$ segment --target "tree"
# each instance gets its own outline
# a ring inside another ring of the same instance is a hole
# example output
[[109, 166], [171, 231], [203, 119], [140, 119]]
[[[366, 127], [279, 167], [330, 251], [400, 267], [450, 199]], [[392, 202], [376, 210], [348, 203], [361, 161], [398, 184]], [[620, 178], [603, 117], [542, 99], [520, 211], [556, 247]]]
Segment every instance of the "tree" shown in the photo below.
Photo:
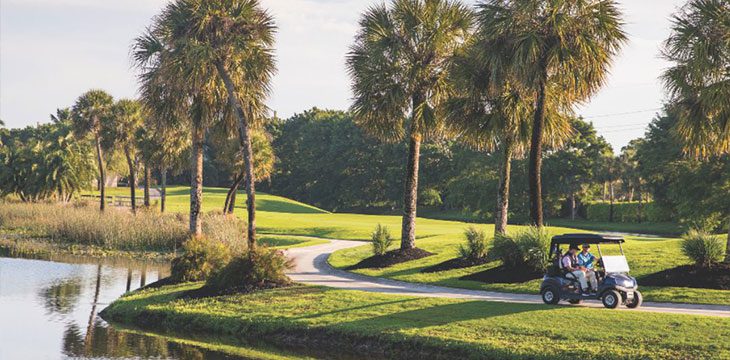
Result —
[[[133, 62], [141, 72], [139, 76], [141, 98], [146, 107], [154, 112], [156, 119], [173, 124], [184, 123], [190, 128], [191, 148], [191, 163], [189, 229], [191, 234], [199, 237], [202, 233], [203, 171], [205, 132], [209, 125], [217, 118], [221, 116], [221, 86], [216, 81], [216, 70], [210, 63], [194, 62], [195, 58], [178, 38], [173, 37], [176, 17], [170, 18], [169, 11], [174, 10], [178, 3], [170, 3], [163, 14], [157, 17], [151, 27], [135, 40], [132, 53]], [[182, 21], [184, 17], [177, 19]]]
[[[496, 67], [509, 67], [522, 86], [533, 91], [535, 96], [529, 158], [530, 206], [531, 222], [539, 227], [543, 225], [541, 173], [547, 104], [552, 104], [568, 113], [574, 103], [587, 100], [604, 82], [612, 59], [626, 39], [622, 26], [621, 14], [614, 0], [578, 1], [554, 0], [528, 0], [524, 1], [488, 0], [478, 5], [479, 11], [478, 21], [483, 33], [488, 35], [495, 48], [485, 61], [493, 62]], [[505, 53], [511, 61], [502, 62]]]
[[[701, 158], [706, 158], [730, 153], [730, 71], [730, 44], [727, 40], [730, 36], [730, 4], [725, 0], [692, 0], [672, 18], [672, 33], [664, 43], [663, 58], [674, 64], [663, 73], [662, 78], [678, 117], [674, 131], [684, 138], [683, 148], [686, 152]], [[730, 263], [730, 211], [726, 215], [728, 224], [727, 253], [724, 261]]]
[[347, 67], [353, 82], [354, 101], [351, 108], [357, 123], [369, 132], [383, 139], [392, 140], [407, 139], [409, 145], [405, 176], [401, 245], [403, 250], [415, 248], [415, 226], [417, 202], [420, 147], [424, 136], [435, 135], [443, 128], [443, 119], [437, 112], [440, 105], [445, 101], [450, 90], [448, 85], [446, 68], [455, 50], [467, 36], [472, 23], [472, 12], [459, 1], [443, 0], [393, 0], [388, 7], [384, 4], [373, 6], [363, 14], [360, 20], [358, 33], [347, 57]]
[[567, 140], [559, 151], [550, 152], [544, 159], [545, 186], [548, 197], [553, 194], [562, 199], [567, 197], [568, 209], [568, 215], [571, 219], [575, 219], [579, 201], [583, 199], [589, 187], [595, 180], [600, 178], [603, 174], [599, 168], [600, 159], [613, 152], [609, 143], [601, 136], [597, 135], [596, 131], [592, 124], [579, 118], [571, 118], [570, 125], [575, 134]]
[[102, 121], [106, 119], [113, 104], [113, 100], [112, 96], [102, 90], [89, 90], [77, 99], [72, 109], [72, 120], [75, 134], [80, 137], [92, 136], [94, 140], [97, 157], [97, 165], [99, 176], [100, 202], [100, 210], [104, 211], [106, 201], [105, 192], [105, 169], [104, 156], [102, 146]]
[[182, 54], [186, 54], [190, 63], [214, 67], [218, 77], [209, 79], [214, 82], [222, 80], [227, 97], [230, 111], [237, 121], [244, 162], [248, 217], [248, 245], [252, 250], [256, 245], [255, 198], [255, 179], [254, 164], [251, 141], [251, 128], [264, 119], [267, 109], [264, 103], [269, 92], [271, 78], [275, 70], [273, 48], [275, 27], [272, 18], [261, 6], [258, 0], [207, 1], [201, 0], [178, 0], [168, 5], [159, 17], [160, 26], [168, 30], [171, 39]]
[[103, 126], [105, 135], [105, 140], [113, 143], [108, 145], [110, 149], [118, 145], [122, 150], [126, 159], [129, 173], [129, 182], [131, 205], [132, 212], [136, 213], [136, 196], [135, 191], [137, 184], [138, 150], [137, 141], [137, 133], [143, 124], [143, 119], [142, 106], [138, 101], [127, 99], [119, 99], [111, 108], [109, 115], [109, 120], [104, 122]]

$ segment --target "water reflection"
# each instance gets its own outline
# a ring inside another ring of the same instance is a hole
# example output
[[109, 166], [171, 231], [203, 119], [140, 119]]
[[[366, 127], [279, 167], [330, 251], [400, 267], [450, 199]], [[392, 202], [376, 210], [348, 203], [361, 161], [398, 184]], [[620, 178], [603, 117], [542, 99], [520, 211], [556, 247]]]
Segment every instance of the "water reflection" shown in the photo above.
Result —
[[239, 358], [158, 337], [115, 328], [98, 317], [98, 312], [115, 299], [124, 293], [169, 275], [169, 265], [162, 263], [131, 261], [126, 259], [110, 259], [100, 262], [96, 259], [60, 256], [48, 261], [6, 258], [0, 257], [0, 359], [51, 359], [64, 358], [87, 359], [122, 359], [126, 358], [143, 359], [228, 359]]

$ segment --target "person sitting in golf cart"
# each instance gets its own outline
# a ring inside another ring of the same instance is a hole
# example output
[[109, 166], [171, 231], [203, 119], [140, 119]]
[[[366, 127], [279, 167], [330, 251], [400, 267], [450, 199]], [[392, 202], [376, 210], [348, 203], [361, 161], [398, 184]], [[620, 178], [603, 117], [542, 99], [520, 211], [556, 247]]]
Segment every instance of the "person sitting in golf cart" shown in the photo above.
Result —
[[592, 291], [595, 291], [598, 287], [597, 278], [596, 273], [594, 269], [594, 262], [596, 258], [590, 251], [590, 244], [586, 243], [582, 245], [582, 251], [577, 254], [577, 259], [579, 267], [584, 271], [587, 278], [590, 283]]
[[568, 251], [561, 260], [561, 266], [563, 270], [566, 274], [570, 274], [580, 283], [581, 289], [584, 293], [588, 293], [588, 284], [585, 272], [581, 269], [579, 263], [578, 265], [577, 253], [579, 249], [577, 245], [571, 244]]

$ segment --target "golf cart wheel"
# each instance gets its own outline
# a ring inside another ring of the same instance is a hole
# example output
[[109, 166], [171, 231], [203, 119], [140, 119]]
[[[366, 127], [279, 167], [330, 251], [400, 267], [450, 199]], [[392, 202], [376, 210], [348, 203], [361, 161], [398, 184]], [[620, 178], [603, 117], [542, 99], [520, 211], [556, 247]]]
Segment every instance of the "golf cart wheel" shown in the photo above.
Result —
[[542, 293], [542, 300], [547, 304], [549, 304], [554, 305], [558, 303], [560, 299], [559, 292], [555, 287], [550, 286], [550, 287], [545, 288]]
[[605, 307], [611, 309], [615, 309], [621, 303], [622, 299], [621, 295], [618, 291], [614, 290], [609, 290], [604, 293], [604, 294], [602, 298], [602, 302]]
[[568, 301], [569, 303], [574, 305], [581, 304], [583, 301], [580, 299], [572, 299]]
[[643, 297], [639, 291], [635, 291], [634, 294], [633, 300], [630, 301], [626, 303], [627, 307], [632, 309], [637, 308], [641, 306], [643, 301]]

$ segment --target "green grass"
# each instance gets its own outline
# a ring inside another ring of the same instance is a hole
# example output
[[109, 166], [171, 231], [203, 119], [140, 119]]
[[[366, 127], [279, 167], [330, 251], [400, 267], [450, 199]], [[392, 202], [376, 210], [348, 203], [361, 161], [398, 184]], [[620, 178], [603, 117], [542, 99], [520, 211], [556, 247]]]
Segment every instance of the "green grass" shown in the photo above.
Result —
[[[667, 238], [658, 238], [626, 237], [627, 241], [624, 246], [631, 269], [631, 275], [637, 277], [645, 301], [668, 302], [679, 302], [730, 305], [730, 290], [697, 289], [681, 287], [653, 287], [641, 286], [642, 276], [670, 268], [691, 263], [681, 252], [679, 239]], [[444, 238], [436, 237], [432, 239], [424, 239], [418, 243], [418, 247], [436, 254], [436, 255], [382, 269], [360, 269], [354, 271], [365, 275], [383, 277], [404, 281], [471, 289], [523, 293], [538, 294], [541, 279], [521, 283], [501, 284], [490, 284], [459, 279], [464, 276], [501, 265], [497, 260], [483, 265], [434, 273], [421, 273], [422, 269], [458, 256], [458, 245], [464, 241], [459, 238]], [[354, 264], [367, 257], [372, 255], [369, 245], [336, 251], [329, 259], [330, 264], [337, 268], [343, 268]], [[617, 252], [618, 246], [608, 245], [601, 248], [605, 251]], [[549, 228], [552, 233], [565, 233], [565, 229]]]
[[[376, 225], [380, 223], [388, 227], [397, 239], [402, 219], [396, 215], [371, 215], [340, 213], [332, 213], [282, 197], [260, 193], [257, 197], [257, 227], [259, 232], [267, 236], [279, 235], [279, 241], [314, 240], [318, 238], [330, 238], [367, 241]], [[463, 288], [525, 293], [536, 293], [539, 288], [539, 280], [512, 284], [486, 284], [479, 282], [460, 280], [463, 276], [499, 265], [496, 261], [475, 267], [428, 274], [420, 273], [421, 269], [458, 256], [458, 247], [463, 241], [463, 231], [472, 224], [465, 222], [417, 218], [417, 245], [437, 255], [380, 270], [362, 269], [358, 273], [407, 281]], [[626, 251], [633, 275], [638, 276], [640, 285], [642, 276], [673, 267], [691, 263], [680, 251], [679, 239], [673, 238], [659, 238], [627, 237]], [[647, 301], [704, 303], [730, 305], [730, 291], [720, 290], [681, 288], [653, 288], [642, 286], [641, 289]], [[330, 259], [331, 265], [341, 268], [354, 264], [370, 255], [371, 245], [335, 252]], [[168, 207], [170, 211], [185, 212], [189, 211], [189, 187], [175, 186], [168, 189]], [[204, 193], [203, 211], [220, 211], [225, 200], [226, 189], [205, 187]], [[573, 228], [552, 226], [549, 231], [554, 234], [588, 231]], [[245, 217], [244, 198], [245, 194], [241, 192], [235, 212], [239, 217]], [[493, 233], [493, 224], [477, 224], [488, 234]], [[285, 246], [304, 246], [315, 243], [281, 244]], [[522, 226], [510, 225], [508, 231], [518, 230]]]
[[645, 359], [690, 358], [717, 359], [730, 357], [730, 319], [684, 315], [526, 304], [510, 304], [479, 301], [432, 298], [419, 298], [310, 287], [297, 287], [263, 291], [252, 294], [183, 300], [177, 298], [183, 291], [197, 288], [201, 284], [185, 284], [129, 294], [112, 304], [101, 315], [106, 319], [123, 323], [133, 323], [156, 330], [168, 330], [253, 339], [263, 339], [276, 345], [305, 344], [342, 356], [353, 352], [360, 357], [425, 358], [601, 359], [614, 358], [640, 358]]
[[578, 219], [574, 220], [566, 219], [550, 219], [547, 223], [553, 226], [562, 226], [597, 231], [622, 232], [626, 233], [647, 234], [666, 236], [677, 236], [686, 231], [685, 227], [679, 224], [673, 223], [631, 223], [603, 222]]

